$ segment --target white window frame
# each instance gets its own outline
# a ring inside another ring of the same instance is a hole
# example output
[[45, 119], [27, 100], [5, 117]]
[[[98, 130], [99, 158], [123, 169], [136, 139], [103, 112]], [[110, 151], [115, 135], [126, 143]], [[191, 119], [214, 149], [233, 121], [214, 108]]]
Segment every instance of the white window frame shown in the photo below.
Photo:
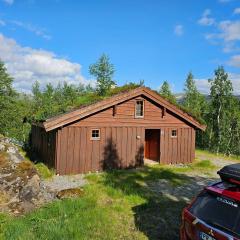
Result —
[[[91, 129], [91, 135], [90, 139], [93, 140], [100, 140], [100, 138], [101, 134], [100, 129]], [[98, 135], [100, 136], [97, 137], [93, 137], [93, 131], [98, 131]]]
[[[171, 132], [171, 137], [173, 138], [177, 138], [178, 134], [178, 133], [177, 129], [172, 129]], [[174, 130], [176, 133], [176, 135], [173, 135]]]
[[[145, 108], [144, 105], [144, 100], [140, 99], [136, 99], [135, 106], [135, 118], [144, 118], [144, 111], [145, 113], [144, 108]], [[138, 116], [137, 113], [137, 104], [138, 102], [142, 102], [142, 109], [143, 107], [142, 112], [142, 116]]]

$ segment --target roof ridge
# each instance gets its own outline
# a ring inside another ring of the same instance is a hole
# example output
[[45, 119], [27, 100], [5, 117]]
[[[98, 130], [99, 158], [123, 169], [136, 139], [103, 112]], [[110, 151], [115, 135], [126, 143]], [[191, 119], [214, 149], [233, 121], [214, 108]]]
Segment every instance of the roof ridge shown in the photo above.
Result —
[[47, 122], [57, 118], [63, 115], [74, 112], [75, 111], [82, 109], [83, 110], [85, 108], [92, 106], [101, 102], [112, 98], [112, 97], [116, 97], [121, 95], [125, 93], [128, 93], [134, 90], [136, 90], [142, 88], [148, 88], [143, 86], [139, 86], [133, 89], [125, 90], [121, 92], [108, 96], [107, 97], [102, 99], [98, 101], [92, 102], [88, 104], [76, 107], [76, 108], [70, 110], [60, 114], [58, 114], [55, 116], [49, 118], [43, 121], [43, 122]]
[[148, 87], [141, 86], [125, 91], [119, 93], [108, 97], [99, 101], [93, 103], [81, 108], [78, 108], [69, 112], [47, 119], [43, 124], [46, 130], [49, 131], [61, 126], [65, 125], [78, 120], [91, 114], [98, 111], [99, 107], [99, 111], [112, 106], [121, 102], [129, 99], [138, 95], [142, 92], [146, 94], [146, 97], [150, 97], [155, 98], [155, 102], [161, 102], [160, 106], [162, 105], [172, 112], [176, 114], [183, 119], [196, 127], [200, 129], [205, 130], [205, 125], [203, 125], [196, 119], [187, 112], [181, 109], [177, 106], [164, 97], [160, 95], [157, 91], [155, 91]]

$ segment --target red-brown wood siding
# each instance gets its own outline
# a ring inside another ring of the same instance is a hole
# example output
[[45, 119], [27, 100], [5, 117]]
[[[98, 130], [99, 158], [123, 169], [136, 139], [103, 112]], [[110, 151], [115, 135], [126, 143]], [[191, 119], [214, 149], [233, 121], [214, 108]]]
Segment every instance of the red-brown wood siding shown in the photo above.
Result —
[[[58, 136], [61, 140], [62, 144], [58, 153], [58, 159], [59, 163], [57, 169], [58, 174], [81, 173], [100, 171], [109, 168], [127, 168], [141, 165], [143, 163], [145, 136], [145, 127], [100, 127], [101, 136], [100, 140], [91, 140], [91, 133], [92, 127], [73, 127], [69, 126], [58, 131]], [[193, 141], [195, 138], [195, 130], [191, 128], [177, 128], [178, 133], [177, 137], [171, 137], [171, 130], [174, 128], [158, 128], [161, 130], [160, 145], [160, 163], [165, 164], [190, 163], [194, 159], [195, 143]], [[73, 131], [75, 134], [75, 140], [71, 141]]]
[[34, 155], [37, 155], [37, 160], [41, 160], [42, 161], [49, 166], [55, 168], [56, 156], [56, 149], [57, 151], [56, 145], [57, 141], [56, 140], [56, 131], [52, 131], [47, 133], [44, 129], [38, 126], [34, 125], [32, 125], [31, 134], [31, 145]]
[[[60, 150], [57, 151], [59, 164], [57, 164], [57, 171], [59, 174], [80, 173], [92, 172], [112, 168], [128, 168], [143, 164], [144, 138], [144, 129], [139, 127], [100, 127], [101, 136], [100, 140], [91, 140], [91, 127], [80, 127], [78, 128], [69, 126], [58, 131], [58, 137], [61, 138], [61, 143]], [[78, 140], [71, 141], [72, 136], [72, 132], [80, 133]], [[76, 150], [80, 153], [79, 154], [75, 152]]]
[[[71, 125], [71, 126], [75, 127], [84, 126], [90, 126], [94, 127], [101, 126], [127, 126], [125, 127], [132, 126], [144, 126], [148, 127], [155, 126], [159, 126], [159, 125], [168, 127], [172, 126], [185, 127], [189, 127], [189, 125], [182, 120], [172, 114], [167, 110], [165, 116], [163, 116], [163, 108], [160, 106], [143, 97], [142, 98], [138, 98], [129, 100], [116, 106], [116, 113], [113, 117], [113, 107], [112, 107], [81, 120]], [[135, 118], [135, 105], [136, 99], [144, 99], [144, 118]]]
[[[47, 134], [43, 128], [37, 127], [33, 128], [33, 133], [32, 137], [35, 141], [34, 146], [45, 160], [48, 163], [56, 163], [56, 169], [58, 174], [83, 173], [101, 171], [107, 168], [125, 168], [134, 167], [143, 164], [145, 139], [145, 129], [160, 129], [160, 141], [159, 145], [160, 151], [160, 163], [166, 164], [187, 163], [192, 162], [194, 158], [195, 146], [195, 128], [168, 110], [163, 115], [163, 107], [153, 102], [145, 97], [138, 97], [117, 105], [115, 108], [115, 114], [113, 114], [113, 107], [104, 110], [96, 113], [86, 118], [53, 131], [48, 132], [52, 134], [51, 147], [47, 143]], [[144, 118], [135, 118], [135, 105], [136, 99], [140, 99], [144, 100]], [[91, 140], [91, 129], [100, 129], [100, 140]], [[177, 137], [171, 137], [172, 130], [177, 130]]]
[[[191, 128], [161, 128], [160, 149], [160, 162], [164, 164], [189, 163], [192, 162], [195, 157], [195, 129]], [[177, 129], [177, 137], [172, 137], [171, 135], [171, 131]]]

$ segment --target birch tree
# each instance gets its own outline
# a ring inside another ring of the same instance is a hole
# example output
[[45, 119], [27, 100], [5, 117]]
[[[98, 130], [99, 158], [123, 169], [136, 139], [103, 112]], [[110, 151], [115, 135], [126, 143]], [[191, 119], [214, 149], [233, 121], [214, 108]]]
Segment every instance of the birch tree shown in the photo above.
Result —
[[223, 67], [218, 67], [215, 71], [215, 75], [214, 79], [209, 79], [210, 86], [210, 94], [211, 98], [210, 107], [210, 126], [208, 126], [212, 128], [212, 136], [210, 139], [211, 143], [215, 147], [215, 151], [219, 154], [219, 151], [226, 153], [226, 149], [229, 141], [229, 137], [231, 130], [230, 122], [231, 116], [231, 106], [233, 102], [232, 100], [233, 96], [232, 94], [233, 90], [232, 84], [228, 77], [228, 75], [225, 71]]
[[113, 79], [114, 72], [115, 72], [113, 64], [110, 63], [110, 60], [108, 56], [104, 54], [103, 54], [95, 64], [90, 65], [89, 70], [90, 74], [96, 77], [97, 83], [97, 90], [99, 94], [100, 95], [104, 96], [111, 87], [116, 85], [116, 84]]

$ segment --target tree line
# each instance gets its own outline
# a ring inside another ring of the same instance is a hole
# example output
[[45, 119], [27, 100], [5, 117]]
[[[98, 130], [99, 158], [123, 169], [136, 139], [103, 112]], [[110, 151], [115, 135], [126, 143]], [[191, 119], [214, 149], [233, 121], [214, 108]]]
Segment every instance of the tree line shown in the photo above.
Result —
[[[222, 66], [219, 66], [214, 72], [214, 77], [208, 80], [210, 87], [210, 94], [209, 99], [198, 91], [195, 83], [193, 74], [190, 72], [186, 78], [184, 92], [184, 97], [181, 104], [187, 111], [192, 112], [196, 119], [207, 126], [206, 132], [197, 132], [197, 139], [196, 143], [199, 148], [207, 149], [213, 152], [220, 153], [227, 155], [240, 155], [240, 102], [238, 98], [233, 95], [233, 86], [227, 74]], [[166, 97], [172, 102], [177, 102], [176, 98], [171, 92], [169, 84], [165, 80], [160, 90], [160, 94]]]
[[[111, 64], [108, 56], [102, 55], [95, 64], [90, 65], [88, 72], [96, 78], [96, 86], [79, 84], [80, 85], [72, 85], [65, 82], [59, 84], [55, 87], [50, 83], [44, 87], [40, 86], [39, 82], [35, 82], [32, 87], [32, 94], [28, 94], [17, 92], [13, 87], [13, 78], [9, 75], [3, 62], [0, 62], [0, 134], [7, 136], [27, 145], [32, 122], [37, 121], [42, 121], [58, 114], [64, 113], [78, 107], [87, 105], [115, 94], [119, 92], [135, 88], [145, 84], [142, 80], [138, 83], [129, 83], [119, 87], [113, 79], [115, 70], [113, 64]], [[228, 155], [240, 155], [240, 101], [233, 94], [233, 86], [224, 68], [220, 66], [214, 72], [214, 77], [208, 80], [210, 84], [210, 95], [208, 99], [202, 94], [197, 89], [193, 74], [190, 72], [186, 78], [184, 90], [184, 96], [181, 102], [178, 102], [166, 80], [162, 85], [158, 93], [173, 103], [191, 114], [202, 123], [208, 125], [205, 132], [197, 132], [197, 146], [218, 153], [222, 153]]]

